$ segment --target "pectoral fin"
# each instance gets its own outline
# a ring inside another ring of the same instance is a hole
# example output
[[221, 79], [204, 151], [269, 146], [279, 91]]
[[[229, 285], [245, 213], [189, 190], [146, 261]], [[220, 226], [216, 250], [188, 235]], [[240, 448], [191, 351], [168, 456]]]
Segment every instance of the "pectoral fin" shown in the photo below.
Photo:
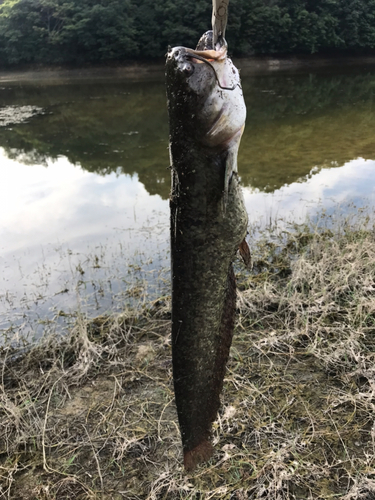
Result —
[[244, 239], [240, 245], [239, 247], [239, 251], [243, 261], [246, 267], [249, 268], [251, 267], [251, 256], [250, 249], [247, 242], [246, 243], [246, 239]]

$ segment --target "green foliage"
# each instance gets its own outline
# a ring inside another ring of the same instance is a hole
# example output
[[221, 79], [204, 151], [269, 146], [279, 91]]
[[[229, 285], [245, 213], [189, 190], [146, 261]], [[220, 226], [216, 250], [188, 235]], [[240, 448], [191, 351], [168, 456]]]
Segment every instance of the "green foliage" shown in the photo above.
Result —
[[62, 0], [5, 0], [0, 7], [0, 51], [3, 61], [9, 63], [17, 63], [34, 62], [38, 63], [100, 61], [113, 59], [118, 60], [138, 56], [138, 45], [135, 41], [137, 33], [133, 27], [134, 19], [131, 14], [132, 6], [129, 0], [74, 0], [70, 1]]
[[[35, 63], [75, 63], [159, 57], [163, 56], [168, 45], [194, 46], [202, 33], [210, 27], [211, 11], [211, 1], [206, 0], [1, 0], [0, 5], [0, 61], [4, 64]], [[231, 0], [227, 36], [231, 51], [235, 55], [268, 54], [299, 52], [311, 53], [340, 49], [362, 50], [375, 48], [375, 0]]]

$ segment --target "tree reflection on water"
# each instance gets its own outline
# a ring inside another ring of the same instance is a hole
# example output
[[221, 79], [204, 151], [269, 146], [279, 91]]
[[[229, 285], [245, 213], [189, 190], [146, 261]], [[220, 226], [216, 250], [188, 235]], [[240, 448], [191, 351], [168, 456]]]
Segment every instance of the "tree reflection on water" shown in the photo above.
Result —
[[[110, 81], [47, 85], [33, 84], [12, 84], [2, 89], [3, 104], [8, 105], [29, 105], [43, 107], [44, 114], [31, 118], [25, 123], [0, 128], [0, 145], [4, 147], [9, 157], [33, 165], [65, 155], [72, 164], [78, 165], [85, 170], [104, 176], [110, 173], [137, 175], [150, 194], [158, 194], [165, 200], [169, 195], [168, 125], [164, 81], [131, 82], [108, 80]], [[373, 109], [375, 82], [375, 68], [339, 74], [285, 74], [243, 77], [243, 86], [248, 108], [248, 116], [239, 156], [239, 169], [243, 185], [269, 192], [296, 181], [323, 167], [337, 167], [359, 157], [370, 159], [375, 158], [375, 115]]]

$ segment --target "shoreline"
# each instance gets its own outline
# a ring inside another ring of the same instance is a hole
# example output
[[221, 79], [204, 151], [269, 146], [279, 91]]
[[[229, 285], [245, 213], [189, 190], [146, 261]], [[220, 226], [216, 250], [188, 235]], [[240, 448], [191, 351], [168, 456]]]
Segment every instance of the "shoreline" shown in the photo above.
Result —
[[164, 70], [164, 61], [159, 61], [146, 64], [140, 63], [135, 63], [112, 66], [101, 65], [95, 66], [72, 67], [64, 66], [25, 66], [17, 68], [0, 71], [0, 83], [6, 83], [24, 81], [41, 81], [62, 80], [75, 81], [87, 79], [94, 80], [98, 80], [114, 78], [123, 78], [129, 80], [134, 80], [152, 78], [163, 74]]
[[[73, 80], [92, 79], [96, 80], [112, 78], [122, 78], [127, 80], [150, 79], [164, 75], [164, 59], [147, 62], [132, 62], [109, 65], [91, 65], [78, 67], [64, 66], [51, 66], [29, 65], [0, 70], [0, 83], [42, 80]], [[350, 67], [364, 65], [375, 66], [375, 55], [333, 55], [327, 56], [312, 54], [314, 55], [262, 56], [240, 57], [233, 57], [234, 64], [240, 68], [244, 74], [258, 74], [263, 73], [311, 69], [319, 70], [331, 67]]]
[[344, 222], [335, 232], [323, 229], [319, 232], [304, 226], [277, 243], [264, 239], [253, 251], [254, 266], [251, 272], [245, 271], [244, 281], [239, 288], [237, 323], [223, 388], [221, 412], [213, 427], [215, 453], [211, 463], [202, 465], [196, 473], [188, 474], [182, 468], [181, 444], [174, 401], [170, 332], [170, 299], [164, 298], [136, 314], [128, 310], [115, 317], [99, 316], [89, 321], [81, 316], [67, 338], [48, 338], [19, 357], [9, 349], [0, 349], [0, 362], [2, 366], [0, 458], [0, 493], [9, 498], [59, 500], [70, 498], [153, 499], [236, 498], [260, 497], [271, 500], [287, 491], [298, 492], [296, 498], [345, 499], [360, 500], [364, 496], [356, 496], [357, 487], [368, 496], [375, 491], [373, 480], [374, 459], [371, 423], [374, 419], [373, 386], [374, 319], [372, 291], [374, 281], [375, 238], [373, 226], [359, 225], [354, 228]]

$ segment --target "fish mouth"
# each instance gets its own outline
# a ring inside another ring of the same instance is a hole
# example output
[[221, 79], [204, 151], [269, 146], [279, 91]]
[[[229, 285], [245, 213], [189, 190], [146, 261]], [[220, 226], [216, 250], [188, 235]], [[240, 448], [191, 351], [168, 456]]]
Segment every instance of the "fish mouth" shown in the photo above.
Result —
[[231, 87], [227, 87], [221, 84], [218, 74], [216, 63], [223, 64], [227, 58], [227, 44], [225, 43], [219, 50], [208, 49], [206, 50], [195, 50], [184, 47], [176, 47], [170, 49], [167, 55], [167, 60], [175, 60], [178, 68], [186, 77], [190, 77], [194, 72], [194, 65], [204, 63], [210, 66], [215, 76], [218, 86], [223, 90], [234, 90], [238, 85], [237, 83]]
[[217, 51], [212, 49], [204, 50], [194, 50], [186, 47], [186, 53], [191, 57], [196, 60], [197, 63], [212, 62], [220, 62], [225, 60], [227, 56], [227, 48], [226, 44]]
[[179, 63], [184, 58], [191, 60], [196, 63], [213, 62], [222, 62], [226, 60], [227, 54], [227, 47], [226, 45], [217, 50], [219, 51], [210, 49], [206, 50], [195, 50], [188, 48], [184, 47], [180, 47], [170, 48], [167, 55], [169, 59], [176, 59]]

